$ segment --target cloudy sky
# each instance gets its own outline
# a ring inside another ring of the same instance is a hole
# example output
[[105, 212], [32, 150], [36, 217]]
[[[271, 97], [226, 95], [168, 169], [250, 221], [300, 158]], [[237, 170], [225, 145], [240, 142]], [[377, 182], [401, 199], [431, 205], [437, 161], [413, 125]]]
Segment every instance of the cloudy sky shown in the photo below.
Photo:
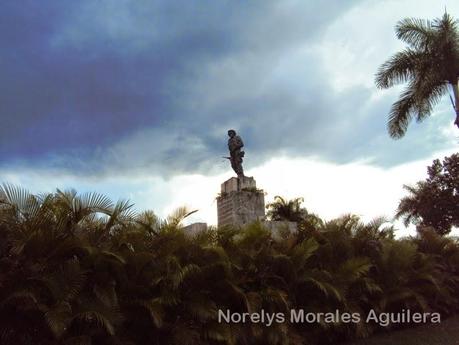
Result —
[[[456, 0], [440, 1], [400, 0], [324, 1], [208, 1], [98, 0], [64, 1], [8, 0], [2, 2], [0, 13], [0, 38], [3, 48], [0, 57], [0, 113], [0, 180], [21, 185], [34, 192], [52, 191], [57, 187], [105, 193], [115, 200], [129, 198], [139, 210], [152, 209], [161, 217], [182, 204], [200, 210], [191, 220], [216, 224], [216, 195], [222, 182], [233, 175], [228, 163], [221, 156], [227, 155], [226, 130], [235, 128], [245, 141], [245, 169], [267, 193], [267, 202], [277, 195], [288, 197], [303, 196], [308, 209], [328, 219], [350, 212], [368, 219], [381, 215], [392, 216], [403, 191], [402, 185], [413, 183], [426, 177], [426, 167], [435, 158], [441, 158], [459, 149], [459, 132], [453, 125], [453, 114], [448, 98], [444, 98], [431, 118], [420, 124], [412, 123], [404, 139], [392, 141], [386, 131], [387, 112], [401, 89], [379, 91], [374, 85], [374, 75], [378, 67], [392, 54], [404, 46], [394, 35], [394, 24], [404, 17], [434, 18], [442, 15], [446, 8], [455, 18], [459, 17], [459, 4]], [[401, 234], [410, 233], [410, 229], [401, 229]]]

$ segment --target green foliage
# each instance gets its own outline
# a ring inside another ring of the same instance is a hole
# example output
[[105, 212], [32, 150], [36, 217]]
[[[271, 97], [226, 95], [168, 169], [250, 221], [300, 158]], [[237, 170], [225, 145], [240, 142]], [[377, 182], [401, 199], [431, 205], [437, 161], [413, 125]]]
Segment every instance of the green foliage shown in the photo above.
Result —
[[441, 163], [437, 158], [428, 169], [428, 178], [424, 181], [420, 181], [414, 186], [405, 186], [405, 189], [411, 194], [402, 199], [399, 204], [396, 216], [398, 218], [403, 218], [406, 225], [413, 223], [419, 226], [418, 230], [427, 227], [432, 227], [442, 235], [449, 233], [453, 226], [459, 226], [459, 154], [455, 154], [446, 158]]
[[301, 205], [304, 200], [303, 198], [297, 198], [289, 200], [285, 199], [280, 196], [275, 196], [274, 201], [266, 206], [268, 210], [267, 215], [270, 220], [279, 221], [290, 221], [297, 222], [302, 220], [306, 216], [307, 212], [305, 208], [301, 207]]
[[367, 336], [379, 330], [381, 326], [363, 323], [275, 323], [269, 327], [261, 323], [218, 323], [218, 311], [288, 313], [290, 309], [303, 309], [309, 312], [345, 312], [366, 314], [371, 309], [394, 312], [404, 309], [439, 311], [446, 315], [456, 312], [459, 306], [459, 247], [457, 241], [439, 236], [435, 231], [427, 230], [415, 238], [395, 240], [392, 229], [381, 218], [364, 225], [356, 216], [347, 215], [326, 223], [306, 212], [300, 205], [301, 198], [290, 202], [277, 197], [281, 211], [287, 205], [286, 215], [298, 216], [299, 232], [275, 239], [259, 222], [241, 229], [228, 227], [212, 228], [193, 237], [184, 233], [181, 221], [193, 212], [181, 207], [165, 220], [158, 219], [151, 211], [136, 213], [128, 201], [113, 203], [105, 197], [97, 194], [78, 195], [75, 191], [60, 191], [45, 195], [33, 195], [18, 187], [3, 185], [0, 194], [0, 343], [5, 344], [313, 344], [333, 344], [342, 340]]
[[415, 118], [417, 122], [421, 122], [430, 115], [435, 104], [440, 100], [442, 96], [448, 93], [448, 86], [452, 89], [454, 96], [454, 104], [456, 116], [455, 124], [459, 127], [459, 38], [458, 23], [446, 12], [443, 17], [432, 21], [409, 18], [401, 20], [395, 28], [397, 37], [408, 45], [406, 49], [397, 53], [387, 60], [378, 70], [375, 81], [378, 88], [389, 88], [400, 83], [408, 82], [408, 85], [399, 98], [393, 105], [390, 111], [388, 125], [389, 134], [394, 138], [400, 138], [404, 135], [411, 120]]
[[321, 228], [324, 224], [321, 218], [312, 213], [308, 212], [308, 210], [302, 206], [304, 199], [300, 197], [289, 200], [285, 199], [280, 196], [275, 196], [274, 201], [266, 206], [267, 210], [267, 219], [275, 221], [285, 221], [296, 222], [299, 232], [303, 237], [308, 236], [315, 231]]

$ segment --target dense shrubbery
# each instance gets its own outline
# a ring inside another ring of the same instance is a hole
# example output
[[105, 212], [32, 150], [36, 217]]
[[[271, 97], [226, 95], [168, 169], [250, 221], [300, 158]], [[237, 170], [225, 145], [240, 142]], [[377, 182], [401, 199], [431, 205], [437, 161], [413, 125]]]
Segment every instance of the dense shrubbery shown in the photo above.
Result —
[[456, 240], [441, 237], [433, 231], [426, 230], [416, 238], [394, 239], [392, 229], [383, 226], [383, 220], [363, 225], [357, 217], [347, 216], [325, 223], [314, 217], [301, 225], [299, 234], [286, 234], [282, 240], [274, 240], [268, 231], [258, 223], [241, 230], [231, 228], [213, 229], [193, 237], [186, 235], [179, 224], [187, 212], [182, 209], [166, 220], [159, 220], [151, 211], [135, 215], [128, 203], [120, 202], [114, 205], [105, 197], [95, 194], [78, 195], [73, 191], [34, 196], [19, 188], [4, 186], [0, 191], [0, 343], [8, 344], [332, 344], [340, 340], [367, 336], [382, 329], [377, 324], [291, 324], [287, 322], [268, 327], [258, 324], [218, 324], [216, 310], [281, 312], [296, 309], [325, 312], [339, 310], [365, 314], [371, 309], [379, 311], [398, 311], [409, 308], [414, 311], [440, 311], [444, 317], [457, 311], [459, 304], [459, 248]]

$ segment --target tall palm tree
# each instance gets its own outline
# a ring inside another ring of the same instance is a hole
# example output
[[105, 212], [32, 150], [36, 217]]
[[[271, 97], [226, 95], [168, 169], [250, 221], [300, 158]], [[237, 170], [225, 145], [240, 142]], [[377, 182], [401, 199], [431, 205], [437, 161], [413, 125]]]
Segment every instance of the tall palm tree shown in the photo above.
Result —
[[403, 19], [396, 26], [396, 34], [398, 38], [407, 43], [408, 47], [392, 56], [379, 69], [374, 80], [379, 88], [389, 88], [399, 83], [408, 82], [408, 86], [401, 94], [399, 100], [393, 104], [389, 114], [388, 128], [390, 136], [394, 138], [399, 138], [403, 137], [412, 118], [415, 117], [417, 122], [421, 122], [432, 113], [433, 107], [450, 88], [453, 93], [451, 99], [456, 115], [455, 125], [459, 126], [459, 39], [458, 22], [452, 18], [449, 14], [445, 13], [442, 18], [438, 18], [432, 21], [412, 18]]

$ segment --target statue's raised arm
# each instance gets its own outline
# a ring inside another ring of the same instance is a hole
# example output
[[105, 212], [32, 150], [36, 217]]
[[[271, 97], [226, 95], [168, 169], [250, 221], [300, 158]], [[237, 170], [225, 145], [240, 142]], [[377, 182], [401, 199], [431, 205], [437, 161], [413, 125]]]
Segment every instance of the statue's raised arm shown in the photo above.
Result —
[[230, 153], [230, 160], [232, 169], [235, 171], [239, 178], [243, 178], [244, 176], [242, 164], [244, 155], [244, 151], [241, 150], [244, 145], [242, 140], [240, 136], [236, 135], [235, 130], [231, 129], [228, 132], [229, 139], [228, 140], [228, 146]]

